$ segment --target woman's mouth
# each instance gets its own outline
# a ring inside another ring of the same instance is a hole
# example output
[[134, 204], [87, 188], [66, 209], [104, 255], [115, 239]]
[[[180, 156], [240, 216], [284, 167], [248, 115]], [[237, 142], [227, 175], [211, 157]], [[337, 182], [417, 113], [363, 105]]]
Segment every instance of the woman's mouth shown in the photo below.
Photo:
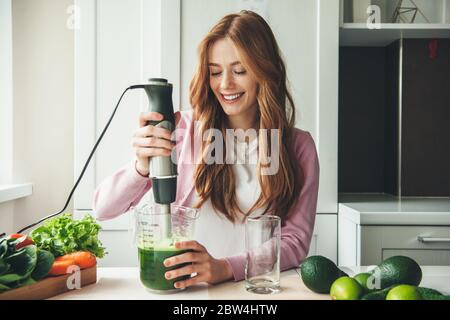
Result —
[[227, 95], [221, 94], [222, 100], [227, 103], [230, 104], [237, 103], [235, 102], [239, 101], [244, 94], [245, 93], [236, 93], [238, 94]]

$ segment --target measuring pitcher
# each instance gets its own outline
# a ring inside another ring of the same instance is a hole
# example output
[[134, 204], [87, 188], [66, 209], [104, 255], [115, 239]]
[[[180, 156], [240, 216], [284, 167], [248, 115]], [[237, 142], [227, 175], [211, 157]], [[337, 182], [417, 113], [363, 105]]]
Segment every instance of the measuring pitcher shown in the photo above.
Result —
[[[194, 232], [195, 222], [199, 213], [197, 209], [189, 208], [171, 204], [170, 214], [167, 210], [163, 205], [156, 204], [146, 204], [141, 207], [137, 207], [133, 209], [134, 221], [134, 229], [135, 233], [133, 237], [138, 248], [140, 271], [140, 279], [144, 286], [149, 290], [156, 293], [173, 293], [182, 290], [174, 288], [174, 283], [178, 281], [187, 279], [191, 276], [185, 276], [174, 279], [166, 280], [165, 273], [170, 270], [177, 269], [187, 264], [181, 264], [167, 268], [163, 265], [164, 259], [187, 252], [187, 250], [180, 250], [175, 248], [175, 242], [192, 240]], [[170, 233], [167, 232], [169, 223], [171, 224]]]

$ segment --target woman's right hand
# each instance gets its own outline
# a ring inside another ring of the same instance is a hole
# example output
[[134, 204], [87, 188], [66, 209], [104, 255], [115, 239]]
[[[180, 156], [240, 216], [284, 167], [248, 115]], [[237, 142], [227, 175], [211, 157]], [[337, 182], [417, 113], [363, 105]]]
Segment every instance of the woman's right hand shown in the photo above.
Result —
[[[146, 123], [149, 121], [163, 121], [163, 115], [155, 112], [145, 112], [140, 114], [139, 119], [139, 128], [135, 131], [131, 142], [136, 154], [137, 160], [136, 165], [136, 169], [140, 175], [148, 177], [149, 173], [149, 158], [156, 156], [170, 156], [173, 148], [175, 147], [175, 142], [172, 141], [172, 135], [170, 131], [166, 129], [153, 126]], [[176, 125], [180, 118], [180, 112], [175, 113]]]

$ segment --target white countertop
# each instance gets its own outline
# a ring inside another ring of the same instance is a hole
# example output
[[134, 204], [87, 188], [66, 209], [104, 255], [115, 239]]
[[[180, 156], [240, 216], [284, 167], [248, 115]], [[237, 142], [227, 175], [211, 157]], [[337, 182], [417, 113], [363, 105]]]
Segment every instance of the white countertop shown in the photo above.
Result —
[[[282, 273], [281, 280], [282, 293], [270, 295], [260, 295], [249, 293], [245, 290], [244, 282], [229, 282], [214, 286], [209, 286], [205, 284], [189, 288], [176, 294], [160, 295], [147, 291], [144, 286], [140, 283], [138, 268], [98, 268], [97, 279], [97, 283], [78, 290], [71, 291], [52, 298], [56, 300], [65, 299], [100, 300], [100, 299], [111, 300], [121, 300], [125, 299], [140, 300], [227, 300], [328, 300], [330, 295], [320, 295], [312, 292], [304, 286], [299, 275], [296, 270], [290, 270]], [[437, 267], [435, 266], [422, 266], [423, 276], [420, 286], [433, 288], [446, 294], [450, 294], [450, 266]], [[341, 267], [351, 276], [366, 271], [369, 267]]]
[[341, 194], [339, 197], [339, 214], [340, 214], [358, 224], [368, 225], [450, 225], [450, 198], [397, 197], [385, 194]]

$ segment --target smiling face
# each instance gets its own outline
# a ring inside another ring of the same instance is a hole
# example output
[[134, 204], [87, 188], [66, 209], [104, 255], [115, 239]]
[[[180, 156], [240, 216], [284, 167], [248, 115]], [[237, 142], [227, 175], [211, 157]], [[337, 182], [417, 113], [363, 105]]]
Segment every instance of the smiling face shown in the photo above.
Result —
[[253, 126], [256, 119], [257, 109], [257, 83], [247, 70], [242, 65], [238, 49], [228, 37], [217, 41], [213, 44], [209, 51], [208, 56], [210, 86], [221, 106], [227, 116], [232, 127], [237, 128], [247, 129]]

